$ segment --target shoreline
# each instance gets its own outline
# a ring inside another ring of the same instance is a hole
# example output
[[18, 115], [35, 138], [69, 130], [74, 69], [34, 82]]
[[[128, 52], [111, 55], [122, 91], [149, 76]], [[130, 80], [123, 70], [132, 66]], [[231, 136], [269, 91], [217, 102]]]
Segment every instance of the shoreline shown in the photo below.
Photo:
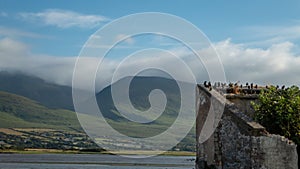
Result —
[[21, 150], [7, 149], [5, 150], [0, 150], [0, 154], [96, 154], [115, 155], [141, 155], [150, 156], [154, 155], [159, 154], [158, 156], [196, 156], [196, 153], [194, 152], [182, 151], [169, 151], [165, 152], [155, 151], [113, 151], [102, 151], [96, 152], [90, 151], [70, 150], [49, 149], [27, 149]]

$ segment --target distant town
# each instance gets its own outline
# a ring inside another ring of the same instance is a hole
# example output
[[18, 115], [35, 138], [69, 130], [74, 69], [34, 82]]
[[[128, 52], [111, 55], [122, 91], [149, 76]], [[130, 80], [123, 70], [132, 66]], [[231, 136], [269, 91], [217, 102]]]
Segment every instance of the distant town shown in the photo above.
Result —
[[[106, 150], [98, 146], [88, 135], [81, 131], [71, 131], [51, 129], [33, 128], [0, 128], [0, 152], [19, 151], [41, 151], [43, 150], [49, 152], [50, 150], [65, 151], [73, 151], [85, 153], [86, 152], [97, 152], [101, 153], [106, 151]], [[139, 143], [132, 140], [128, 140], [124, 139], [124, 140], [118, 142], [118, 144], [113, 144], [114, 146], [118, 146], [130, 150], [140, 150], [141, 148], [146, 150], [153, 151], [149, 146], [149, 148], [145, 147], [145, 144], [141, 142]], [[177, 146], [173, 147], [171, 151], [188, 151], [193, 152], [195, 151], [195, 147], [194, 143], [187, 144], [187, 140], [182, 143], [179, 143]], [[101, 137], [94, 140], [108, 147], [111, 146], [114, 141], [113, 139], [106, 136]]]
[[96, 145], [87, 135], [81, 132], [62, 131], [50, 129], [30, 129], [12, 128], [6, 129], [8, 128], [0, 128], [0, 149], [4, 150], [11, 149], [17, 150], [36, 149], [48, 149], [67, 150], [90, 151], [104, 151]]

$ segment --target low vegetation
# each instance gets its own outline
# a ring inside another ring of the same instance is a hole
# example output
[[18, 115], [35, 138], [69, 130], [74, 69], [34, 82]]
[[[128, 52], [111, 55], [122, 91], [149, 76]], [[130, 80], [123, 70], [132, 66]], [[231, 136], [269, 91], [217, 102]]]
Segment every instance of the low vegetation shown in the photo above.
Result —
[[272, 87], [267, 90], [262, 91], [259, 97], [259, 101], [256, 103], [252, 103], [255, 110], [255, 120], [264, 126], [265, 126], [268, 131], [274, 134], [278, 134], [286, 137], [294, 141], [298, 145], [300, 145], [300, 91], [297, 86], [293, 86], [285, 89], [279, 89]]

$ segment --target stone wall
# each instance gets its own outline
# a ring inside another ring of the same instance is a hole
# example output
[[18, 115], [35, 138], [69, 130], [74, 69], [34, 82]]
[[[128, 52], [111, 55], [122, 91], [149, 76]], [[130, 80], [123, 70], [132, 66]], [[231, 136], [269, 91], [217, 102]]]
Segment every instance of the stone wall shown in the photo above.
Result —
[[250, 117], [253, 117], [254, 111], [253, 106], [252, 108], [251, 102], [255, 102], [258, 98], [258, 95], [226, 95], [226, 100], [227, 98], [230, 102], [234, 103], [235, 106], [246, 115]]
[[[244, 111], [248, 111], [249, 115], [251, 115], [251, 109], [246, 108], [249, 106], [251, 98], [249, 97], [238, 100], [238, 97], [231, 96], [227, 99], [216, 91], [209, 91], [205, 88], [201, 86], [198, 86], [197, 103], [198, 108], [196, 128], [197, 140], [197, 150], [196, 169], [210, 168], [239, 169], [255, 168], [260, 169], [294, 169], [298, 168], [298, 158], [295, 144], [288, 140], [280, 136], [268, 134], [264, 127], [253, 121], [249, 116], [245, 115]], [[210, 110], [211, 106], [216, 110], [220, 111], [219, 107], [224, 107], [223, 113], [220, 117], [216, 114], [214, 123], [217, 127], [215, 131], [210, 135], [208, 140], [202, 143], [203, 138], [203, 134], [200, 134]]]

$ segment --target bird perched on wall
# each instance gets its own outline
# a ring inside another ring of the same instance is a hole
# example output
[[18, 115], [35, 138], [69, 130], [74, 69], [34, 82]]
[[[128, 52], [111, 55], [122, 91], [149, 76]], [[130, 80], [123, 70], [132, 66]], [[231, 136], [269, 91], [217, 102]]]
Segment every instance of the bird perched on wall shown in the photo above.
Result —
[[251, 89], [253, 89], [253, 83], [251, 83], [250, 86]]
[[208, 86], [207, 81], [204, 81], [204, 87], [208, 88]]
[[212, 89], [212, 87], [211, 82], [208, 82], [208, 87], [210, 92]]
[[204, 81], [204, 87], [209, 89], [210, 92], [212, 89], [212, 87], [211, 82]]
[[213, 87], [216, 88], [217, 86], [217, 82], [215, 82]]

